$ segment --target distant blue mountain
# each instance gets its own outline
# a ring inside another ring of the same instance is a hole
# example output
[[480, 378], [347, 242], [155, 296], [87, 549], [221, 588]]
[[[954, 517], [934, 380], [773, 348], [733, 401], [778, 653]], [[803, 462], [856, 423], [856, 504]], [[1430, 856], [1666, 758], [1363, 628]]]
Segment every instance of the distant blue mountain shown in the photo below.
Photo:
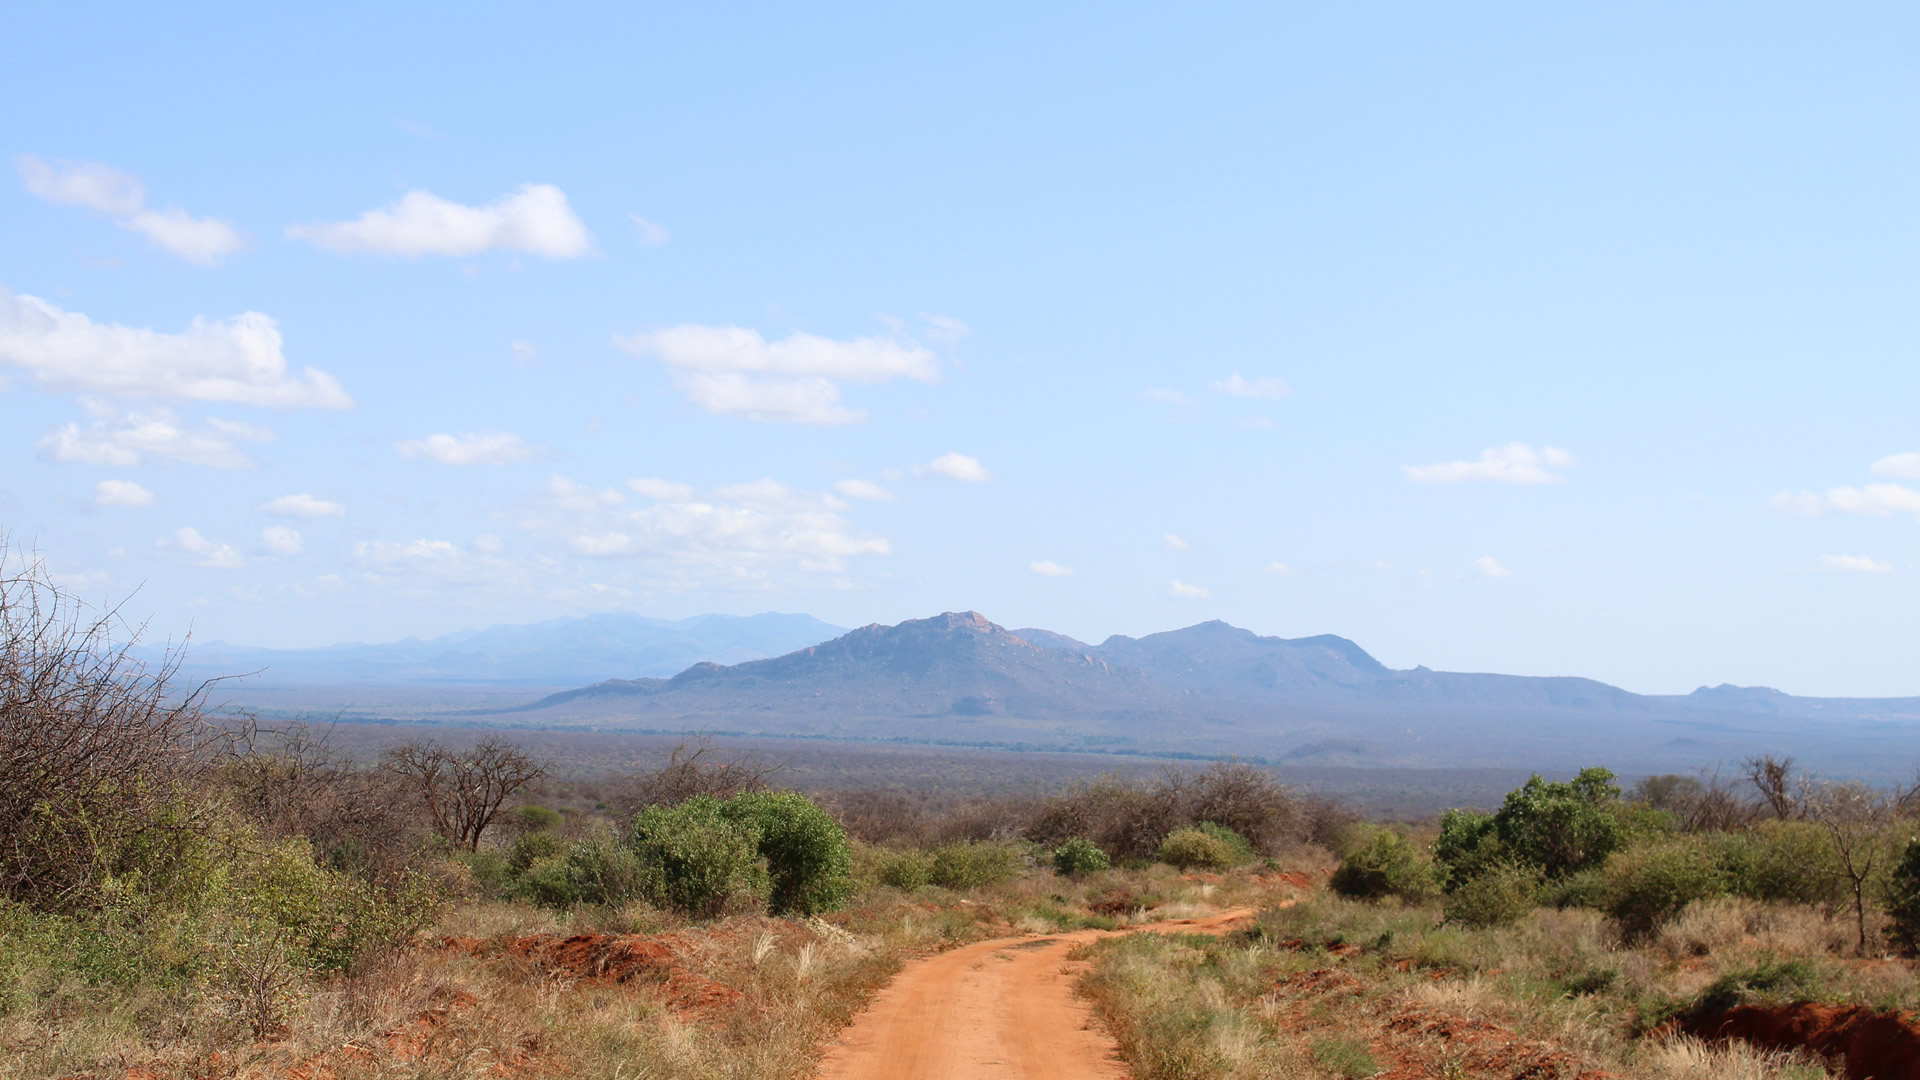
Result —
[[261, 672], [243, 683], [248, 687], [335, 685], [366, 686], [447, 684], [561, 686], [619, 678], [672, 676], [699, 662], [734, 664], [788, 653], [840, 635], [845, 630], [803, 614], [768, 613], [750, 616], [706, 615], [667, 621], [630, 614], [604, 614], [458, 632], [426, 640], [414, 638], [383, 644], [342, 644], [316, 648], [275, 650], [213, 642], [192, 642], [182, 674], [190, 679]]

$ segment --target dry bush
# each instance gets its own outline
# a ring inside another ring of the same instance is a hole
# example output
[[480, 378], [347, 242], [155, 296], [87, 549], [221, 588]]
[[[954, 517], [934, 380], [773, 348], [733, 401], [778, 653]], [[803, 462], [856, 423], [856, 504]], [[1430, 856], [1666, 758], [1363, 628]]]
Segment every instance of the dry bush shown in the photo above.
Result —
[[455, 749], [433, 741], [410, 741], [387, 750], [386, 764], [429, 816], [436, 832], [450, 843], [470, 851], [477, 850], [482, 836], [497, 818], [509, 799], [547, 772], [547, 766], [511, 742], [498, 736], [487, 736], [466, 749]]
[[217, 772], [232, 805], [269, 840], [304, 835], [310, 842], [318, 860], [329, 867], [354, 871], [375, 880], [389, 880], [400, 874], [414, 861], [425, 839], [401, 778], [389, 770], [361, 767], [331, 746], [332, 727], [316, 728], [298, 720], [267, 729], [249, 716], [238, 725]]
[[1093, 840], [1118, 860], [1152, 859], [1162, 840], [1178, 829], [1209, 821], [1243, 836], [1260, 854], [1273, 855], [1306, 841], [1314, 830], [1328, 831], [1337, 815], [1324, 804], [1310, 813], [1307, 804], [1263, 770], [1242, 762], [1225, 761], [1198, 770], [1169, 768], [1150, 779], [1110, 775], [1078, 785], [1066, 794], [1048, 800], [1034, 817], [1026, 835], [1033, 841], [1052, 847], [1075, 837]]
[[671, 750], [668, 762], [655, 771], [634, 775], [617, 784], [612, 802], [625, 817], [651, 806], [674, 806], [702, 794], [724, 800], [741, 793], [768, 791], [774, 777], [785, 769], [782, 764], [762, 762], [752, 757], [727, 757], [717, 753], [710, 736], [679, 743]]
[[201, 720], [207, 684], [183, 689], [172, 685], [181, 657], [175, 652], [149, 667], [131, 653], [140, 631], [124, 622], [117, 608], [93, 610], [56, 587], [41, 560], [10, 561], [4, 536], [0, 536], [0, 895], [44, 909], [74, 910], [97, 906], [105, 882], [138, 869], [152, 870], [206, 829], [207, 800], [192, 797], [217, 734]]

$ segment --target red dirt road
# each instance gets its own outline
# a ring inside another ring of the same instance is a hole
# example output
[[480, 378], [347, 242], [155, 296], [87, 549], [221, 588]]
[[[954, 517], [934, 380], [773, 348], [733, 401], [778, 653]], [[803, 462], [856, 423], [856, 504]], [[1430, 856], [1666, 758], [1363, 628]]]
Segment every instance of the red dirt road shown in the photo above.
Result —
[[[996, 939], [967, 946], [908, 965], [844, 1031], [817, 1074], [820, 1080], [1122, 1080], [1129, 1075], [1111, 1039], [1093, 1027], [1090, 1007], [1071, 993], [1072, 966], [1064, 959], [1071, 946], [1115, 933], [1087, 930], [1055, 935]], [[1121, 932], [1220, 933], [1255, 914], [1251, 909], [1236, 909], [1205, 918], [1152, 924]]]

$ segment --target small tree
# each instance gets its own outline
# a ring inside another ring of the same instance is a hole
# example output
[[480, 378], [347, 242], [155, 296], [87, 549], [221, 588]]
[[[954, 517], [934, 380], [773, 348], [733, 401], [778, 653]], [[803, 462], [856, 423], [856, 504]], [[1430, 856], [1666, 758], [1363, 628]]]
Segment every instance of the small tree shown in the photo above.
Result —
[[429, 815], [436, 831], [447, 841], [471, 851], [477, 850], [481, 839], [511, 797], [547, 772], [547, 767], [514, 744], [496, 736], [489, 736], [465, 751], [455, 750], [433, 741], [413, 741], [391, 748], [386, 755], [389, 768], [408, 783]]
[[696, 796], [705, 795], [725, 800], [742, 793], [767, 791], [772, 778], [785, 768], [780, 764], [768, 764], [745, 758], [724, 756], [715, 749], [711, 737], [703, 736], [676, 745], [670, 753], [669, 760], [657, 770], [633, 776], [623, 784], [615, 802], [630, 812], [656, 805], [678, 805]]
[[831, 816], [807, 798], [793, 791], [739, 793], [723, 805], [726, 816], [754, 830], [758, 836], [757, 850], [766, 863], [770, 882], [769, 907], [775, 914], [793, 912], [808, 915], [841, 906], [853, 893], [851, 848], [845, 830]]
[[1920, 951], [1920, 839], [1910, 838], [1904, 845], [1898, 862], [1889, 876], [1883, 895], [1883, 903], [1891, 923], [1888, 933], [1894, 944], [1905, 954], [1912, 955]]
[[1110, 861], [1106, 853], [1093, 841], [1082, 838], [1072, 838], [1060, 845], [1053, 853], [1053, 865], [1056, 872], [1062, 876], [1078, 878], [1087, 874], [1109, 869]]
[[1756, 789], [1763, 803], [1777, 820], [1796, 820], [1806, 816], [1808, 808], [1802, 792], [1795, 782], [1795, 760], [1790, 757], [1776, 759], [1771, 754], [1749, 757], [1743, 764], [1746, 776]]
[[1886, 794], [1858, 781], [1842, 783], [1809, 784], [1801, 802], [1804, 812], [1826, 832], [1830, 847], [1826, 871], [1842, 880], [1850, 894], [1856, 916], [1857, 950], [1864, 956], [1867, 947], [1866, 914], [1868, 884], [1875, 871], [1886, 860], [1886, 833], [1892, 820], [1893, 802]]
[[1535, 866], [1551, 879], [1598, 866], [1625, 841], [1625, 831], [1615, 810], [1621, 791], [1613, 784], [1614, 774], [1603, 768], [1587, 768], [1569, 782], [1548, 782], [1536, 775], [1508, 796], [1492, 822], [1507, 856]]

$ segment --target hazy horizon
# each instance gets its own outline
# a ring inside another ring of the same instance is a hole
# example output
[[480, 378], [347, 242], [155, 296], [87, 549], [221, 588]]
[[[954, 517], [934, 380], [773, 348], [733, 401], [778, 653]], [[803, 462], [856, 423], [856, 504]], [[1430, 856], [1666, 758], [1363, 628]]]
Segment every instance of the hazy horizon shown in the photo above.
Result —
[[1910, 307], [1920, 273], [1920, 148], [1911, 137], [1920, 11], [1583, 5], [1514, 12], [1110, 8], [1102, 11], [605, 12], [450, 25], [440, 14], [348, 5], [324, 10], [17, 11], [0, 46], [0, 87], [21, 103], [0, 143], [0, 527], [86, 599], [127, 597], [151, 634], [282, 648], [384, 641], [617, 610], [661, 618], [780, 609], [848, 627], [966, 609], [1094, 642], [1220, 619], [1266, 636], [1339, 634], [1394, 668], [1584, 676], [1647, 694], [1733, 682], [1812, 696], [1913, 696], [1920, 597], [1920, 379]]

